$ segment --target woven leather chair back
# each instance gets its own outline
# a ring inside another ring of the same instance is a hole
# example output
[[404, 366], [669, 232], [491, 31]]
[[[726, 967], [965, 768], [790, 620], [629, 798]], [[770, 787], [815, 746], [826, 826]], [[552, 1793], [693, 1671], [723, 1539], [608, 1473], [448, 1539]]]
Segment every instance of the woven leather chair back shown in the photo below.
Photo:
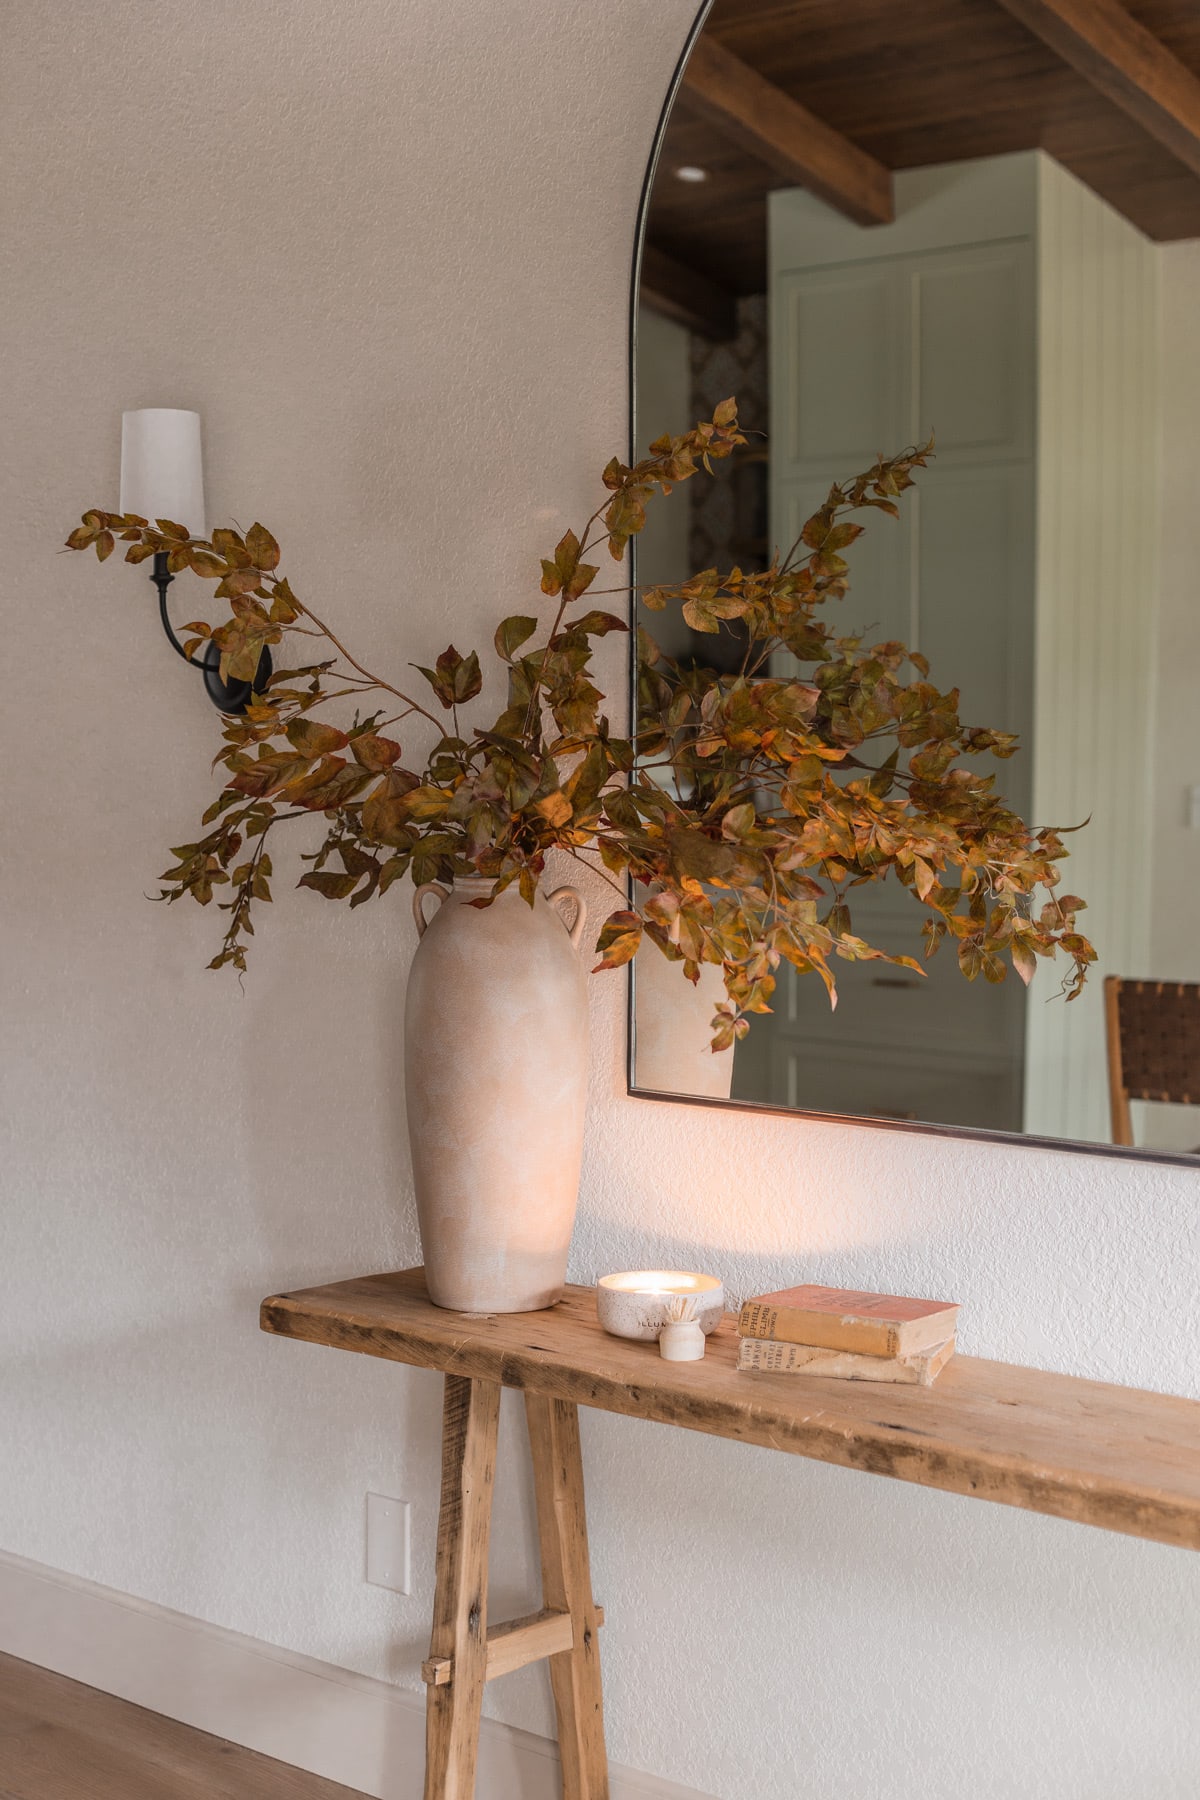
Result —
[[1200, 983], [1141, 981], [1109, 976], [1104, 980], [1113, 1143], [1133, 1144], [1129, 1100], [1134, 1099], [1200, 1106]]

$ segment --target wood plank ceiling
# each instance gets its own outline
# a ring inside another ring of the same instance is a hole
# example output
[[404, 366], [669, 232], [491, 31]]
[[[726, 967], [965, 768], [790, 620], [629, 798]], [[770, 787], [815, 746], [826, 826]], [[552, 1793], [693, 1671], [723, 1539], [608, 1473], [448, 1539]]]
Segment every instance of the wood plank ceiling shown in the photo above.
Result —
[[[733, 296], [763, 291], [766, 280], [766, 195], [774, 188], [799, 185], [795, 160], [807, 119], [815, 129], [812, 188], [853, 216], [886, 216], [888, 172], [1041, 147], [1158, 242], [1200, 236], [1200, 0], [1007, 0], [921, 0], [903, 7], [892, 0], [717, 0], [705, 29], [691, 79], [682, 89], [669, 121], [649, 212], [647, 242], [656, 277], [642, 288], [659, 294], [662, 309], [683, 317], [689, 275], [704, 277], [702, 315], [710, 335], [724, 335]], [[708, 179], [690, 184], [675, 175], [680, 166], [704, 169]]]

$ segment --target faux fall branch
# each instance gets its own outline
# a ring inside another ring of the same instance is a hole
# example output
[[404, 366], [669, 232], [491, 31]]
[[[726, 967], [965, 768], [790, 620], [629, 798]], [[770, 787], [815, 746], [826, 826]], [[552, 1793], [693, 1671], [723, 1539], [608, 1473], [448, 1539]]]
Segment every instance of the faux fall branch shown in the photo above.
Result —
[[[929, 449], [910, 449], [833, 490], [788, 553], [762, 572], [706, 570], [678, 586], [645, 589], [649, 609], [678, 605], [695, 632], [737, 631], [742, 665], [733, 675], [668, 657], [643, 629], [638, 632], [638, 714], [632, 738], [614, 735], [590, 673], [594, 638], [629, 629], [621, 618], [585, 604], [599, 568], [585, 558], [604, 542], [615, 563], [644, 523], [646, 502], [744, 443], [732, 399], [687, 434], [661, 437], [631, 468], [614, 458], [602, 474], [607, 497], [578, 535], [569, 530], [542, 568], [541, 592], [557, 603], [548, 632], [534, 615], [510, 615], [496, 629], [493, 649], [507, 671], [508, 703], [489, 728], [465, 725], [459, 714], [483, 689], [479, 654], [444, 650], [416, 699], [360, 664], [279, 573], [280, 547], [262, 524], [196, 539], [174, 522], [89, 510], [66, 544], [107, 557], [121, 539], [133, 564], [166, 552], [170, 570], [212, 579], [232, 614], [222, 625], [190, 624], [189, 655], [211, 637], [220, 651], [222, 679], [253, 679], [263, 647], [289, 637], [318, 639], [318, 659], [276, 672], [242, 717], [224, 719], [224, 787], [203, 816], [204, 835], [175, 849], [159, 898], [207, 903], [224, 887], [225, 942], [210, 966], [243, 969], [257, 905], [271, 900], [273, 832], [292, 821], [320, 816], [326, 829], [298, 885], [358, 907], [407, 874], [417, 883], [483, 874], [497, 893], [515, 882], [531, 906], [548, 852], [558, 849], [587, 862], [635, 898], [609, 915], [597, 940], [601, 970], [627, 963], [647, 938], [694, 982], [703, 962], [723, 965], [727, 1001], [713, 1018], [713, 1050], [727, 1049], [748, 1030], [748, 1014], [767, 1012], [781, 959], [822, 980], [835, 1002], [835, 959], [919, 964], [868, 944], [852, 930], [852, 891], [891, 875], [925, 911], [926, 955], [951, 937], [963, 975], [1001, 982], [1008, 960], [1024, 982], [1060, 948], [1074, 965], [1063, 987], [1074, 998], [1096, 953], [1075, 927], [1082, 900], [1058, 893], [1061, 834], [1027, 827], [964, 758], [1013, 755], [1014, 737], [959, 722], [957, 690], [938, 691], [920, 654], [836, 633], [820, 610], [848, 590], [846, 551], [864, 528], [847, 515], [870, 508], [894, 515]], [[424, 767], [406, 768], [396, 726], [438, 733]], [[334, 701], [355, 709], [345, 729], [315, 715]], [[802, 673], [772, 673], [786, 652]]]

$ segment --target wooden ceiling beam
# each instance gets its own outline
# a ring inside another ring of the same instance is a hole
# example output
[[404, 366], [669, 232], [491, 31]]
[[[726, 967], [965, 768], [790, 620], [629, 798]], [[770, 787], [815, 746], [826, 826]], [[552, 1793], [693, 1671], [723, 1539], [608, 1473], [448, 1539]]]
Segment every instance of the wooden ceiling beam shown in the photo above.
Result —
[[862, 225], [890, 223], [894, 217], [892, 178], [887, 168], [705, 33], [698, 39], [684, 71], [684, 86], [690, 101], [722, 134]]
[[648, 241], [644, 246], [640, 274], [639, 298], [643, 304], [700, 335], [718, 342], [734, 338], [737, 330], [736, 304], [734, 296], [715, 281], [672, 257]]
[[1132, 118], [1188, 168], [1200, 175], [1200, 80], [1116, 0], [998, 0], [1001, 6]]

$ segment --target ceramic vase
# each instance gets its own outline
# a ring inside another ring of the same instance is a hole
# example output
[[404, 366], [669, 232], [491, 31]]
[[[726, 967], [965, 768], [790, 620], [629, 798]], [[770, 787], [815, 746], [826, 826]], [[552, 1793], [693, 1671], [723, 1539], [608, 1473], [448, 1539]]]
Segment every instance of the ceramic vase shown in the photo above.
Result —
[[516, 1312], [550, 1307], [560, 1297], [578, 1198], [587, 1080], [587, 989], [579, 948], [587, 908], [573, 887], [538, 894], [532, 909], [513, 884], [485, 909], [470, 903], [491, 894], [490, 879], [467, 879], [448, 889], [432, 883], [417, 889], [412, 902], [420, 938], [408, 982], [405, 1017], [405, 1070], [408, 1125], [423, 1255], [430, 1298], [441, 1307], [472, 1312]]

